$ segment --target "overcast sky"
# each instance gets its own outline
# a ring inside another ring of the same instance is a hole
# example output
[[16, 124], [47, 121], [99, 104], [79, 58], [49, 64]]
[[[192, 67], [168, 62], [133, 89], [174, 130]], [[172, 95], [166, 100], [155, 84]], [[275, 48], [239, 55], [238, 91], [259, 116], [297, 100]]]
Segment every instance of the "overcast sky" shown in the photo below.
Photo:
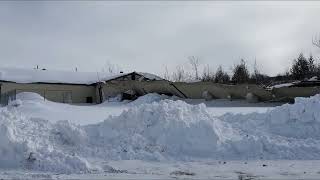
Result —
[[121, 66], [125, 71], [144, 71], [162, 75], [166, 64], [171, 71], [178, 65], [186, 62], [188, 56], [198, 56], [203, 64], [208, 64], [215, 70], [219, 64], [227, 70], [242, 58], [252, 67], [255, 59], [262, 72], [272, 75], [285, 71], [293, 59], [301, 52], [307, 55], [311, 53], [320, 58], [320, 48], [316, 48], [311, 44], [312, 37], [320, 33], [320, 2], [270, 2], [237, 2], [233, 1], [217, 2], [213, 1], [195, 2], [186, 1], [170, 2], [119, 2], [97, 1], [93, 2], [83, 1], [55, 2], [44, 1], [20, 2], [0, 2], [0, 60], [1, 66], [9, 66], [31, 68], [39, 65], [48, 69], [55, 69], [72, 70], [76, 67], [81, 71], [100, 71], [107, 62]]

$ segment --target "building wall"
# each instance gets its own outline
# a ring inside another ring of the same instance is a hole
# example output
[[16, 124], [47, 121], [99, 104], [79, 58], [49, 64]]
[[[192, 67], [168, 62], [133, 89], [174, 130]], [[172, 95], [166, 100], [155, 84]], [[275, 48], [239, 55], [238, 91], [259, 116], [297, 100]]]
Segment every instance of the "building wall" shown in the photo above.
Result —
[[[16, 91], [16, 93], [23, 92], [34, 92], [39, 94], [49, 100], [57, 102], [70, 103], [86, 103], [87, 99], [87, 97], [92, 97], [93, 103], [97, 102], [96, 94], [96, 90], [95, 86], [79, 85], [56, 84], [35, 84], [37, 83], [30, 84], [5, 82], [1, 82], [1, 94], [3, 94], [12, 91]], [[71, 101], [68, 100], [71, 98]], [[67, 97], [70, 96], [71, 94], [71, 97]]]
[[[25, 92], [34, 92], [39, 94], [49, 100], [57, 102], [68, 103], [87, 103], [87, 97], [92, 97], [92, 101], [95, 103], [99, 103], [109, 98], [130, 90], [134, 90], [139, 95], [143, 95], [149, 93], [155, 93], [173, 95], [185, 98], [200, 99], [204, 98], [204, 92], [209, 92], [212, 98], [223, 99], [231, 98], [234, 99], [245, 99], [247, 94], [250, 93], [254, 94], [260, 101], [268, 101], [272, 100], [279, 101], [287, 101], [296, 97], [308, 97], [320, 93], [320, 87], [284, 87], [271, 90], [273, 91], [268, 91], [263, 88], [253, 84], [245, 84], [231, 85], [208, 82], [196, 82], [192, 83], [178, 82], [169, 82], [164, 80], [154, 81], [141, 80], [139, 76], [133, 79], [129, 78], [125, 79], [117, 79], [103, 83], [98, 83], [95, 85], [79, 85], [57, 84], [41, 84], [33, 83], [30, 84], [6, 82], [1, 82], [1, 96], [2, 94], [14, 91], [14, 93]], [[100, 93], [102, 96], [102, 101], [100, 101]]]
[[109, 82], [102, 84], [102, 88], [105, 99], [109, 97], [113, 97], [124, 92], [128, 90], [134, 90], [137, 94], [142, 95], [149, 93], [169, 94], [174, 95], [185, 98], [199, 99], [204, 98], [202, 94], [206, 91], [210, 93], [214, 98], [223, 99], [229, 98], [236, 99], [245, 99], [247, 94], [248, 93], [252, 93], [260, 98], [258, 100], [264, 101], [272, 99], [272, 93], [256, 85], [240, 84], [242, 85], [231, 85], [221, 84], [209, 82], [200, 82], [192, 83], [176, 82], [172, 83], [164, 80], [162, 81], [115, 81]]
[[[259, 101], [288, 101], [296, 97], [308, 97], [320, 93], [320, 87], [285, 87], [276, 89], [269, 91], [257, 85], [251, 84], [241, 84], [233, 85], [221, 84], [209, 82], [197, 82], [193, 83], [177, 82], [171, 83], [167, 81], [118, 81], [116, 80], [102, 84], [102, 88], [104, 99], [108, 99], [109, 97], [113, 97], [124, 92], [128, 90], [134, 90], [137, 94], [142, 95], [149, 93], [169, 94], [174, 95], [181, 97], [185, 97], [193, 99], [200, 99], [205, 98], [203, 95], [205, 91], [211, 94], [213, 98], [222, 99], [246, 99], [247, 94], [251, 93], [255, 95]], [[181, 91], [182, 93], [178, 92]]]
[[180, 97], [184, 96], [171, 85], [170, 86], [170, 82], [164, 80], [154, 81], [135, 81], [131, 80], [125, 81], [121, 81], [113, 80], [115, 81], [111, 81], [101, 84], [100, 84], [102, 88], [103, 99], [105, 100], [111, 97], [117, 96], [118, 95], [129, 90], [133, 90], [139, 95], [143, 95], [149, 93], [155, 93], [164, 94], [175, 95]]
[[272, 90], [273, 95], [274, 93], [275, 99], [284, 99], [282, 98], [289, 99], [293, 99], [296, 97], [309, 97], [320, 93], [320, 87], [318, 86], [314, 86], [316, 87], [286, 87], [276, 88]]
[[174, 83], [176, 87], [182, 91], [188, 98], [196, 99], [200, 98], [204, 98], [202, 94], [206, 91], [210, 93], [213, 97], [213, 98], [222, 99], [232, 98], [233, 99], [245, 99], [248, 93], [251, 93], [257, 96], [258, 96], [259, 100], [262, 101], [270, 100], [272, 97], [272, 93], [256, 85], [252, 84], [240, 84], [234, 85], [222, 84], [210, 82], [201, 82], [189, 83], [177, 82], [175, 83]]

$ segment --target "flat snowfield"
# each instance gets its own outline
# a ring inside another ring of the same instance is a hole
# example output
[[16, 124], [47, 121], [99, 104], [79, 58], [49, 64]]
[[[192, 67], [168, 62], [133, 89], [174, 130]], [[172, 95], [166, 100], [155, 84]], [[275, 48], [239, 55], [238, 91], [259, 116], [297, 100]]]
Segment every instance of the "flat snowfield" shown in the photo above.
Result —
[[309, 98], [296, 98], [295, 104], [277, 104], [263, 103], [253, 104], [240, 101], [216, 100], [212, 101], [194, 100], [187, 99], [183, 101], [176, 97], [168, 97], [163, 95], [151, 94], [141, 97], [132, 102], [107, 102], [97, 105], [71, 105], [51, 102], [36, 94], [30, 93], [22, 93], [17, 95], [17, 100], [0, 109], [0, 179], [320, 179], [320, 95]]
[[108, 171], [102, 172], [95, 172], [76, 174], [64, 174], [48, 172], [44, 172], [25, 170], [1, 170], [0, 175], [2, 179], [77, 179], [81, 180], [96, 179], [177, 179], [195, 179], [240, 180], [303, 180], [318, 180], [320, 175], [320, 161], [305, 161], [301, 160], [297, 161], [292, 160], [288, 161], [284, 160], [270, 161], [222, 161], [200, 162], [151, 162], [135, 160], [127, 160], [123, 161], [117, 161], [99, 162], [111, 167]]
[[[133, 102], [106, 102], [102, 104], [95, 105], [79, 104], [72, 105], [52, 102], [47, 100], [40, 96], [29, 94], [22, 94], [20, 98], [21, 98], [23, 102], [20, 107], [19, 105], [16, 109], [20, 112], [30, 117], [34, 117], [48, 120], [51, 122], [56, 122], [60, 120], [67, 120], [76, 124], [85, 125], [98, 123], [103, 121], [110, 116], [116, 116], [120, 115], [123, 111], [134, 106], [146, 103], [150, 103], [157, 102], [169, 98], [169, 97], [152, 94], [144, 96]], [[219, 100], [207, 101], [200, 99], [188, 99], [184, 101], [190, 104], [195, 105], [203, 103], [206, 105], [208, 111], [214, 116], [220, 116], [227, 113], [238, 114], [245, 114], [255, 112], [265, 112], [272, 109], [276, 106], [280, 105], [280, 103], [259, 103], [255, 104], [244, 101], [238, 100], [233, 101], [227, 100]], [[172, 98], [174, 101], [180, 98]]]

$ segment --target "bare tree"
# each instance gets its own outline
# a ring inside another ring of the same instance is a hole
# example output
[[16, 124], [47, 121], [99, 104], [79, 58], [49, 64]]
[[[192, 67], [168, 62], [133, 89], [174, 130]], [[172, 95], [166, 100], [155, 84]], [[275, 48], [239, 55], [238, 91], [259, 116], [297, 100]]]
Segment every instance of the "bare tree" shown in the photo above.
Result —
[[198, 80], [199, 80], [199, 76], [198, 71], [200, 63], [200, 61], [198, 57], [194, 56], [189, 56], [191, 57], [188, 57], [189, 62], [191, 65], [195, 75], [195, 79]]
[[317, 35], [316, 37], [313, 37], [312, 40], [312, 44], [318, 47], [319, 49], [320, 47], [320, 39]]
[[103, 68], [102, 67], [102, 72], [107, 72], [111, 74], [115, 74], [121, 72], [122, 70], [122, 69], [119, 65], [113, 64], [107, 61]]
[[254, 83], [259, 83], [260, 79], [260, 72], [257, 65], [256, 59], [255, 58], [254, 64], [254, 68], [253, 73], [251, 78], [256, 82]]
[[256, 60], [255, 60], [253, 69], [253, 73], [251, 75], [249, 82], [258, 84], [262, 84], [268, 81], [268, 77], [269, 79], [268, 75], [264, 74], [262, 74], [258, 67]]
[[256, 78], [260, 73], [259, 69], [258, 68], [256, 59], [255, 58], [254, 65], [254, 74]]
[[168, 68], [165, 64], [165, 71], [163, 76], [164, 78], [165, 79], [170, 81], [171, 80], [169, 70], [168, 72]]
[[204, 65], [203, 71], [202, 78], [201, 76], [202, 81], [214, 81], [214, 73], [211, 69], [208, 63], [205, 67]]
[[185, 75], [186, 77], [185, 73], [186, 73], [183, 66], [179, 65], [181, 66], [177, 66], [176, 68], [176, 72], [173, 73], [173, 80], [179, 82], [184, 81], [186, 79]]

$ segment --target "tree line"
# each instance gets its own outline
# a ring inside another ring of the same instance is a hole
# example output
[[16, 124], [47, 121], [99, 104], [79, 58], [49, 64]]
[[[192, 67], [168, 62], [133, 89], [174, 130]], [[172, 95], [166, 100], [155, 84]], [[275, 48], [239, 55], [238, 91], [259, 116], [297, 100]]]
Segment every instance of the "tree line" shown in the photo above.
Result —
[[217, 83], [227, 83], [237, 84], [246, 83], [267, 84], [274, 81], [283, 81], [304, 80], [316, 76], [320, 77], [320, 64], [315, 62], [314, 56], [305, 57], [303, 53], [300, 53], [297, 58], [292, 61], [292, 64], [288, 71], [282, 74], [278, 74], [276, 77], [271, 77], [267, 75], [260, 72], [255, 61], [252, 73], [250, 72], [247, 64], [245, 60], [241, 59], [238, 64], [235, 65], [231, 68], [232, 72], [228, 73], [223, 69], [221, 65], [214, 71], [209, 65], [202, 65], [203, 70], [202, 74], [199, 72], [201, 64], [199, 58], [195, 56], [188, 57], [188, 62], [191, 67], [191, 71], [187, 71], [185, 67], [181, 65], [176, 67], [174, 72], [171, 73], [170, 74], [166, 66], [165, 69], [164, 78], [168, 80], [179, 82], [186, 81], [203, 81], [207, 82], [209, 81]]
[[[199, 72], [200, 61], [198, 57], [192, 56], [187, 59], [190, 64], [194, 73], [186, 72], [183, 66], [177, 66], [176, 71], [170, 74], [166, 66], [165, 71], [164, 78], [172, 81], [209, 81], [217, 83], [232, 83], [234, 84], [245, 83], [268, 84], [279, 81], [285, 81], [306, 80], [315, 76], [320, 78], [320, 64], [315, 62], [314, 56], [305, 57], [303, 53], [300, 53], [298, 57], [292, 61], [291, 67], [289, 67], [289, 70], [282, 74], [278, 74], [276, 77], [271, 77], [267, 75], [260, 72], [255, 61], [254, 65], [253, 72], [249, 71], [246, 61], [242, 58], [238, 64], [236, 64], [232, 69], [232, 73], [228, 74], [222, 67], [221, 65], [214, 71], [207, 65], [203, 67], [203, 72], [200, 77]], [[320, 49], [320, 37], [316, 37], [312, 39], [312, 44]]]

